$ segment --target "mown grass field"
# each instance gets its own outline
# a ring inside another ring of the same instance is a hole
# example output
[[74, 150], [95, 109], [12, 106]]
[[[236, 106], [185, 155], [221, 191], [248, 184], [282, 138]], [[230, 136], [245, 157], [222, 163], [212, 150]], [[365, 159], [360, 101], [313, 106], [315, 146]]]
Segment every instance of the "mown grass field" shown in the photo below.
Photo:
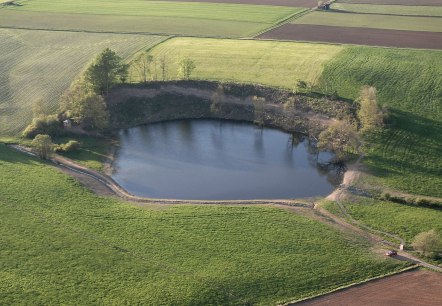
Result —
[[88, 63], [100, 52], [107, 47], [114, 49], [125, 59], [136, 52], [162, 41], [166, 37], [156, 36], [78, 33], [0, 29], [0, 84], [0, 136], [7, 135], [15, 135], [21, 132], [26, 125], [30, 123], [32, 116], [32, 106], [37, 100], [42, 100], [46, 106], [48, 112], [56, 110], [60, 96], [83, 70]]
[[297, 24], [306, 24], [331, 26], [354, 27], [374, 28], [385, 29], [416, 31], [442, 32], [442, 18], [434, 17], [395, 16], [391, 16], [371, 14], [336, 13], [315, 11], [293, 20], [292, 23]]
[[442, 115], [442, 65], [440, 60], [442, 52], [437, 51], [406, 50], [364, 47], [348, 47], [325, 66], [320, 87], [336, 92], [343, 97], [353, 99], [357, 98], [362, 85], [368, 85], [376, 87], [378, 91], [378, 102], [389, 107], [391, 116], [389, 126], [381, 133], [372, 137], [367, 144], [367, 155], [365, 160], [378, 182], [390, 187], [412, 193], [442, 197]]
[[170, 78], [174, 79], [178, 78], [178, 65], [181, 59], [188, 57], [195, 61], [196, 67], [192, 78], [201, 79], [242, 82], [249, 83], [258, 83], [273, 86], [289, 88], [294, 88], [298, 78], [315, 84], [322, 72], [323, 64], [341, 51], [344, 47], [333, 45], [329, 45], [245, 40], [228, 40], [192, 38], [173, 38], [153, 48], [150, 53], [157, 59], [165, 57], [169, 63]]
[[334, 2], [331, 7], [332, 9], [355, 13], [385, 14], [397, 15], [410, 16], [442, 16], [442, 6], [421, 6], [399, 5], [387, 5], [365, 4], [360, 4], [338, 3]]
[[360, 239], [335, 230], [324, 224], [282, 209], [267, 207], [187, 206], [161, 206], [138, 207], [111, 199], [96, 197], [69, 177], [23, 154], [13, 152], [0, 144], [0, 211], [2, 218], [0, 225], [0, 304], [135, 304], [141, 301], [146, 304], [202, 305], [215, 304], [232, 305], [255, 304], [266, 305], [327, 290], [344, 284], [398, 269], [406, 264], [366, 252], [369, 245]]
[[[434, 229], [442, 232], [442, 224], [440, 221], [442, 217], [442, 210], [425, 208], [375, 200], [366, 198], [359, 198], [357, 202], [344, 202], [345, 206], [349, 214], [355, 219], [373, 228], [387, 232], [396, 234], [405, 239], [407, 243], [411, 243], [413, 239], [417, 234]], [[334, 202], [329, 202], [324, 205], [325, 208], [335, 214], [340, 215], [340, 208]]]
[[82, 0], [78, 1], [64, 0], [55, 2], [44, 0], [22, 1], [23, 6], [10, 6], [0, 10], [0, 25], [12, 27], [93, 31], [159, 33], [231, 37], [250, 36], [269, 27], [287, 17], [304, 9], [289, 7], [195, 2], [150, 1], [136, 0], [125, 1], [121, 0], [116, 1]]

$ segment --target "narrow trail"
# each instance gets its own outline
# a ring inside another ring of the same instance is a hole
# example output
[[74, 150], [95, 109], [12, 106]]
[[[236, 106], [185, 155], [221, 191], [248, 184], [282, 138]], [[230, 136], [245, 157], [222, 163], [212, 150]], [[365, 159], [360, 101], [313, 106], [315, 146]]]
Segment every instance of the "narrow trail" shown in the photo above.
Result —
[[[350, 216], [341, 201], [347, 194], [351, 193], [349, 187], [359, 177], [361, 164], [362, 156], [353, 164], [349, 166], [343, 180], [343, 185], [326, 198], [338, 203], [343, 213], [351, 223], [331, 213], [312, 202], [308, 204], [298, 201], [289, 199], [259, 200], [190, 200], [168, 199], [159, 199], [139, 197], [133, 195], [128, 192], [110, 177], [76, 163], [69, 159], [57, 155], [49, 161], [60, 170], [78, 179], [89, 188], [96, 193], [102, 195], [112, 195], [139, 205], [157, 204], [166, 205], [270, 205], [278, 207], [284, 207], [299, 213], [303, 214], [302, 209], [313, 212], [317, 214], [305, 213], [321, 221], [356, 233], [372, 241], [390, 247], [398, 248], [397, 244], [388, 241], [379, 236], [379, 234], [399, 240], [403, 244], [404, 240], [396, 235], [373, 229], [362, 224]], [[423, 261], [404, 251], [399, 251], [397, 259], [411, 262], [442, 273], [442, 268]], [[30, 149], [20, 145], [9, 144], [8, 147], [29, 155], [36, 156]], [[85, 181], [85, 178], [90, 180]]]

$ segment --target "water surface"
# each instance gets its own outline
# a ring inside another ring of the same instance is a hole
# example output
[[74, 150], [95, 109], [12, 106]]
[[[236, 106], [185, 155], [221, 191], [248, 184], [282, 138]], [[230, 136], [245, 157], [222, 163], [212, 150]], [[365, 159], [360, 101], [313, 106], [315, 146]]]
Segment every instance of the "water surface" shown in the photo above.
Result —
[[[291, 134], [268, 128], [260, 129], [251, 124], [228, 121], [208, 120], [185, 120], [158, 123], [132, 128], [119, 133], [120, 146], [115, 157], [113, 178], [130, 193], [144, 197], [190, 199], [273, 199], [307, 197], [330, 194], [338, 182], [335, 172], [325, 170], [317, 165], [318, 154], [309, 153], [308, 141], [296, 138], [293, 144]], [[322, 161], [332, 156], [322, 153], [319, 157]]]

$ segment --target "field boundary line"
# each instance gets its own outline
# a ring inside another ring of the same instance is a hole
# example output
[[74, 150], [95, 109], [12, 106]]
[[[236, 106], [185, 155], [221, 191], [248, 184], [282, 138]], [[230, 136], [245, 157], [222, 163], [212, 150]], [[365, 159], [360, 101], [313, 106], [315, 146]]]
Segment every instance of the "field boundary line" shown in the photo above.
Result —
[[253, 38], [267, 32], [283, 25], [284, 24], [288, 23], [314, 10], [312, 9], [306, 8], [306, 9], [293, 13], [286, 17], [281, 19], [271, 26], [269, 27], [254, 33], [252, 33], [252, 36], [246, 38]]
[[421, 268], [416, 264], [411, 266], [410, 266], [397, 271], [395, 271], [385, 274], [378, 276], [373, 277], [359, 282], [355, 282], [350, 284], [339, 287], [325, 293], [322, 293], [314, 295], [300, 299], [288, 302], [282, 304], [278, 304], [278, 306], [288, 306], [295, 305], [298, 303], [317, 298], [330, 294], [343, 290], [347, 289], [375, 281], [380, 279], [399, 274], [414, 270], [417, 270]]

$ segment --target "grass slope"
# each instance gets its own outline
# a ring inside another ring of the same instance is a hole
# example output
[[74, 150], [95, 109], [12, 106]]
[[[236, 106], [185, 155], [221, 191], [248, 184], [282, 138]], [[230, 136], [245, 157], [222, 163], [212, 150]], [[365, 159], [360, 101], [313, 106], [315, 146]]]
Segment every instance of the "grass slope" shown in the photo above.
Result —
[[[23, 1], [23, 6], [13, 6], [0, 10], [0, 25], [12, 27], [30, 27], [71, 30], [82, 30], [116, 32], [138, 32], [234, 37], [251, 35], [267, 28], [294, 13], [299, 12], [303, 8], [234, 4], [191, 2], [150, 1], [138, 0], [119, 0], [115, 1], [83, 0], [76, 1], [70, 0], [51, 1], [43, 0]], [[27, 16], [32, 18], [23, 18]]]
[[117, 51], [122, 57], [126, 58], [143, 48], [151, 46], [166, 38], [159, 36], [130, 35], [79, 33], [54, 32], [46, 31], [33, 31], [0, 29], [0, 83], [0, 136], [17, 134], [29, 123], [32, 117], [32, 105], [39, 100], [43, 100], [46, 105], [48, 111], [54, 111], [58, 106], [58, 100], [60, 96], [70, 85], [75, 78], [94, 57], [105, 48], [109, 47]]
[[[352, 217], [373, 228], [387, 232], [396, 234], [403, 238], [410, 243], [417, 234], [434, 229], [442, 232], [442, 224], [440, 221], [442, 217], [442, 210], [433, 209], [411, 206], [389, 202], [378, 201], [361, 197], [357, 202], [345, 202], [345, 207]], [[330, 202], [325, 205], [325, 208], [338, 215], [340, 210], [335, 203]]]
[[111, 199], [94, 196], [69, 177], [25, 155], [14, 152], [0, 145], [0, 258], [0, 304], [135, 304], [140, 303], [154, 305], [233, 305], [256, 304], [266, 305], [323, 291], [354, 281], [398, 269], [407, 264], [369, 254], [365, 242], [332, 229], [316, 221], [279, 209], [266, 207], [187, 206], [137, 207]]
[[442, 197], [442, 131], [442, 65], [440, 60], [442, 52], [438, 51], [405, 50], [363, 47], [348, 47], [325, 66], [321, 81], [322, 86], [337, 92], [340, 96], [352, 99], [357, 98], [361, 86], [366, 85], [375, 86], [378, 90], [378, 102], [383, 105], [388, 105], [391, 110], [391, 126], [380, 135], [376, 135], [370, 140], [369, 152], [366, 161], [382, 183], [388, 186], [413, 193]]
[[292, 23], [297, 24], [307, 24], [332, 26], [353, 27], [375, 28], [386, 29], [437, 32], [442, 32], [442, 18], [434, 17], [392, 16], [390, 16], [371, 14], [336, 13], [330, 12], [323, 12], [315, 11], [294, 20]]
[[291, 88], [296, 84], [297, 78], [315, 83], [321, 74], [324, 63], [340, 52], [343, 48], [339, 46], [302, 43], [292, 43], [248, 40], [229, 40], [190, 38], [174, 38], [156, 46], [150, 53], [158, 59], [164, 56], [169, 62], [170, 78], [177, 79], [178, 64], [182, 58], [189, 57], [195, 61], [196, 67], [193, 77], [198, 79], [223, 80], [251, 83], [257, 83], [280, 87]]
[[442, 16], [442, 6], [420, 6], [398, 5], [387, 5], [365, 4], [358, 4], [336, 3], [336, 2], [332, 4], [331, 8], [337, 10], [356, 13], [386, 14], [398, 15], [411, 16]]

